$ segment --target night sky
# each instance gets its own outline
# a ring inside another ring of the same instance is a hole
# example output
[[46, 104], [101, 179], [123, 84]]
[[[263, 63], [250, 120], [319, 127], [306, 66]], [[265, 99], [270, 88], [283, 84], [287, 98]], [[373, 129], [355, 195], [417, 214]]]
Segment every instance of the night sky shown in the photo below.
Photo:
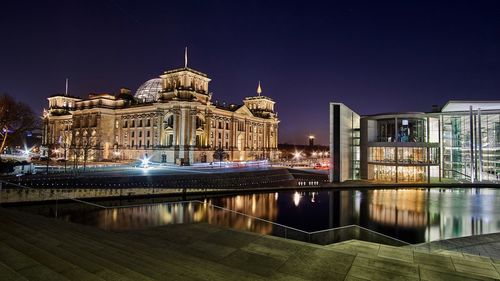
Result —
[[214, 100], [240, 103], [244, 97], [254, 95], [258, 80], [262, 82], [263, 93], [276, 101], [280, 119], [280, 142], [306, 143], [308, 133], [315, 134], [319, 143], [328, 144], [328, 102], [334, 101], [342, 102], [361, 114], [409, 111], [429, 111], [433, 104], [443, 105], [447, 100], [500, 99], [500, 1], [342, 1], [157, 1], [20, 1], [2, 1], [0, 5], [0, 90], [30, 104], [38, 114], [47, 104], [46, 96], [64, 92], [66, 76], [70, 79], [70, 94], [83, 97], [90, 93], [117, 93], [120, 87], [128, 87], [134, 91], [145, 81], [159, 75], [165, 70], [183, 66], [185, 45], [189, 47], [189, 67], [208, 74], [212, 81], [210, 85]]

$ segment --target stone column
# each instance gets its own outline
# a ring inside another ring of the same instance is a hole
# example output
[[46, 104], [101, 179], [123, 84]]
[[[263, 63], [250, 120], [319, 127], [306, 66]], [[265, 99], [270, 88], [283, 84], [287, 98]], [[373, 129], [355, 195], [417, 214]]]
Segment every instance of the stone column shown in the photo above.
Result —
[[191, 126], [190, 135], [190, 146], [194, 147], [196, 144], [196, 128], [197, 110], [195, 109], [190, 111]]
[[212, 118], [211, 114], [206, 114], [205, 117], [205, 135], [204, 144], [207, 148], [210, 144], [210, 133], [212, 129], [211, 126]]
[[232, 137], [231, 143], [234, 150], [235, 149], [237, 148], [237, 143], [238, 125], [238, 121], [237, 119], [233, 119], [232, 125], [232, 129], [231, 133]]
[[178, 146], [180, 141], [179, 139], [180, 137], [180, 132], [179, 128], [180, 123], [179, 120], [180, 116], [180, 112], [179, 110], [175, 110], [173, 113], [173, 146]]

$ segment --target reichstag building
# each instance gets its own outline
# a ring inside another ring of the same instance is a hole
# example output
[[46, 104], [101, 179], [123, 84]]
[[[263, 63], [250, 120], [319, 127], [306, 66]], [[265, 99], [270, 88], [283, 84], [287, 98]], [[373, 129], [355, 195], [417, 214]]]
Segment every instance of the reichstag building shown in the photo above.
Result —
[[48, 97], [49, 109], [44, 112], [44, 145], [53, 157], [64, 157], [69, 160], [76, 159], [92, 161], [135, 159], [149, 157], [151, 161], [187, 165], [194, 163], [214, 161], [214, 152], [223, 150], [227, 161], [242, 161], [268, 159], [272, 160], [277, 157], [278, 131], [279, 120], [274, 109], [275, 103], [272, 99], [263, 95], [259, 82], [256, 95], [244, 99], [241, 105], [214, 102], [208, 86], [211, 80], [206, 74], [187, 67], [187, 61], [185, 67], [166, 71], [161, 75], [142, 84], [135, 93], [123, 87], [118, 95], [104, 94], [92, 94], [86, 99], [61, 94]]

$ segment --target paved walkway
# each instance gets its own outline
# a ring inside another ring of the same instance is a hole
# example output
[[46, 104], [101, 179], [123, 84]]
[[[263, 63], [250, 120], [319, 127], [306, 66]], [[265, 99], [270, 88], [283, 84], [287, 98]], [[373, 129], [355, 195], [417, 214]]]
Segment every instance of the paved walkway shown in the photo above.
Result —
[[422, 250], [430, 251], [435, 253], [439, 253], [451, 251], [457, 251], [475, 255], [484, 256], [500, 260], [500, 233], [493, 233], [491, 234], [477, 235], [473, 236], [463, 237], [425, 243], [416, 246], [417, 249]]
[[456, 253], [430, 254], [411, 248], [399, 248], [358, 241], [349, 241], [328, 246], [320, 246], [268, 236], [231, 230], [205, 224], [173, 225], [142, 230], [114, 233], [86, 226], [68, 223], [26, 213], [0, 208], [0, 280], [216, 280], [411, 280], [489, 280], [500, 279], [500, 261], [488, 258]]

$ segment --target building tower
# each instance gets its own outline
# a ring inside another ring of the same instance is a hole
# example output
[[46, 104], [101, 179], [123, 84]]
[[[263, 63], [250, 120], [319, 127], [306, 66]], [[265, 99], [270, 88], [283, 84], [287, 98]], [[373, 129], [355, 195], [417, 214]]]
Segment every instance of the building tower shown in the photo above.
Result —
[[312, 148], [314, 147], [314, 143], [315, 137], [314, 135], [309, 135], [308, 139], [309, 143], [309, 147]]
[[[247, 97], [243, 100], [244, 104], [251, 112], [254, 116], [266, 119], [271, 119], [277, 122], [279, 122], [277, 118], [277, 114], [274, 109], [275, 102], [269, 97], [262, 95], [262, 88], [259, 80], [257, 90], [257, 96]], [[277, 125], [270, 125], [264, 124], [262, 128], [251, 128], [251, 129], [264, 132], [262, 139], [253, 140], [257, 142], [256, 147], [262, 147], [261, 158], [266, 159], [273, 158], [273, 155], [269, 154], [270, 150], [277, 147], [277, 133], [278, 135]]]

